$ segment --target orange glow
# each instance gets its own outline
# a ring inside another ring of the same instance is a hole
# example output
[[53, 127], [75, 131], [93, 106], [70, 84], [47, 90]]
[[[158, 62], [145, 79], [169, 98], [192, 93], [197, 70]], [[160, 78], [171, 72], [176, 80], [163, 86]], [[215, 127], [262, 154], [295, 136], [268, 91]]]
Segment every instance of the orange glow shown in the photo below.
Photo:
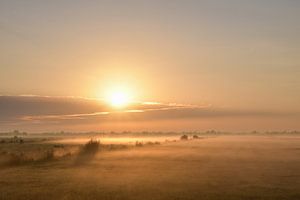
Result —
[[127, 106], [132, 100], [132, 95], [128, 88], [118, 87], [119, 88], [115, 88], [108, 90], [106, 97], [108, 103], [112, 106], [116, 108], [123, 108]]

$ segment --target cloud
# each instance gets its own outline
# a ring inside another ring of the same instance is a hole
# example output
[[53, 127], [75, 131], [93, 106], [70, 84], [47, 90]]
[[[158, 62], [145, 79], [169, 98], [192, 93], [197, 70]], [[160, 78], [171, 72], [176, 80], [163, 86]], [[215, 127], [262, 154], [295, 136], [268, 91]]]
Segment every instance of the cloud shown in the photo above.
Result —
[[37, 96], [0, 96], [0, 111], [1, 109], [0, 118], [11, 117], [18, 117], [30, 115], [64, 115], [73, 114], [77, 113], [82, 114], [90, 113], [104, 110], [105, 109], [104, 105], [99, 102], [95, 100], [82, 98], [68, 97], [59, 97]]
[[182, 119], [205, 119], [228, 118], [259, 117], [274, 117], [279, 116], [283, 117], [287, 116], [300, 115], [297, 113], [282, 113], [267, 111], [256, 111], [222, 109], [213, 107], [209, 105], [193, 105], [173, 103], [147, 102], [135, 102], [122, 110], [114, 109], [105, 102], [97, 99], [92, 99], [77, 97], [61, 97], [39, 96], [34, 96], [0, 96], [0, 125], [7, 127], [8, 125], [25, 124], [29, 125], [36, 124], [41, 124], [45, 125], [50, 124], [59, 124], [63, 127], [65, 125], [96, 124], [116, 122], [130, 122], [153, 121], [173, 120]]
[[203, 106], [188, 105], [172, 103], [146, 102], [134, 102], [122, 110], [118, 110], [114, 109], [105, 102], [97, 99], [91, 99], [76, 97], [60, 97], [38, 96], [29, 95], [25, 96], [0, 96], [0, 107], [1, 111], [0, 116], [0, 121], [30, 121], [77, 120], [95, 119], [104, 121], [111, 120], [119, 120], [121, 115], [123, 120], [129, 120], [133, 118], [136, 120], [147, 120], [147, 116], [150, 119], [155, 118], [157, 114], [173, 110], [181, 110], [195, 108], [203, 108]]

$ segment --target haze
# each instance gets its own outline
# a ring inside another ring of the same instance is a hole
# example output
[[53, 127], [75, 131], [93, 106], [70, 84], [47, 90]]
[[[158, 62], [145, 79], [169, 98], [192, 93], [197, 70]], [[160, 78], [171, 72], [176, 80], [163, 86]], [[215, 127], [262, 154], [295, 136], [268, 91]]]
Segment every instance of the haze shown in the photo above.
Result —
[[[179, 1], [175, 0], [157, 1], [131, 0], [121, 1], [37, 1], [1, 0], [0, 5], [0, 95], [0, 121], [0, 127], [4, 130], [10, 130], [14, 128], [37, 131], [48, 130], [76, 130], [80, 131], [93, 130], [199, 130], [214, 129], [238, 131], [243, 130], [290, 130], [299, 129], [300, 87], [300, 42], [300, 1], [263, 0], [245, 1], [236, 0], [218, 1], [214, 0], [206, 1]], [[99, 99], [100, 105], [108, 90], [121, 85], [132, 91], [132, 100], [138, 102], [158, 102], [165, 105], [170, 103], [181, 104], [184, 108], [176, 109], [176, 116], [169, 109], [149, 114], [152, 118], [136, 112], [134, 120], [116, 120], [112, 116], [108, 119], [76, 120], [76, 126], [68, 120], [56, 118], [55, 123], [39, 119], [38, 123], [28, 122], [29, 117], [82, 114], [87, 115], [111, 110], [91, 106], [81, 100], [86, 98]], [[71, 98], [68, 102], [80, 96], [81, 112], [71, 107], [72, 112], [62, 112], [56, 97]], [[15, 108], [25, 108], [29, 101], [31, 112], [23, 112]], [[47, 106], [38, 102], [47, 97]], [[2, 111], [9, 108], [10, 115]], [[22, 95], [32, 95], [25, 100]], [[17, 101], [7, 101], [8, 97]]]

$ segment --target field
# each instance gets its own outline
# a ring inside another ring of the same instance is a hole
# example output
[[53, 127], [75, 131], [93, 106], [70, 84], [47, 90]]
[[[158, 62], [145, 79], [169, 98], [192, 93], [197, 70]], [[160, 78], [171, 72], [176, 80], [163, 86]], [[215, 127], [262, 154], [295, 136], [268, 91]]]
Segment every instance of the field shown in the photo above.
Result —
[[[8, 143], [0, 144], [0, 149], [2, 162], [0, 170], [0, 199], [131, 199], [168, 199], [172, 200], [205, 199], [267, 199], [271, 200], [300, 199], [300, 135], [244, 135], [221, 135], [219, 136], [207, 136], [197, 139], [182, 141], [176, 136], [177, 142], [173, 141], [175, 137], [171, 138], [150, 138], [153, 143], [146, 144], [139, 146], [134, 143], [137, 138], [126, 138], [124, 144], [120, 144], [121, 138], [106, 141], [97, 153], [86, 156], [79, 156], [83, 143], [87, 142], [81, 138], [61, 139], [57, 140], [36, 138], [22, 144]], [[25, 155], [30, 154], [37, 156], [23, 161], [6, 163], [6, 158], [9, 152], [15, 152], [24, 149]], [[54, 146], [57, 150], [45, 156], [41, 153], [46, 149], [53, 149]], [[138, 138], [140, 140], [146, 141], [148, 138]], [[110, 141], [115, 145], [109, 145]], [[154, 141], [159, 141], [156, 145]]]

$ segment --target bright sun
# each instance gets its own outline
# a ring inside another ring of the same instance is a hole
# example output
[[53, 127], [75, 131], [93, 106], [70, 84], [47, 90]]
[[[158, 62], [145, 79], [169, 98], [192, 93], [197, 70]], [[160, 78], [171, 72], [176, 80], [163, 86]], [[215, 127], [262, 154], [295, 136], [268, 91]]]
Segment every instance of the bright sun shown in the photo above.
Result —
[[123, 89], [124, 90], [117, 89], [119, 90], [114, 90], [110, 91], [107, 98], [109, 103], [114, 107], [119, 108], [125, 107], [126, 106], [130, 103], [131, 99], [131, 95], [130, 97], [129, 92]]

